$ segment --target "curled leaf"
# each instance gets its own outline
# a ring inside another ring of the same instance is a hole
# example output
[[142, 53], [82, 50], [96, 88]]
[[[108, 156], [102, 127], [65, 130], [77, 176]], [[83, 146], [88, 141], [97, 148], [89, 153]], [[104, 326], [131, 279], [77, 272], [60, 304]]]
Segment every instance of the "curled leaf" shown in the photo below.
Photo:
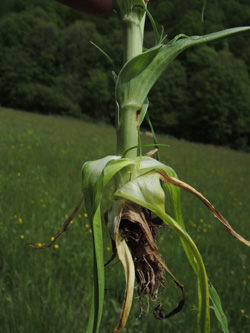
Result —
[[122, 212], [124, 205], [124, 200], [116, 200], [107, 215], [107, 225], [111, 236], [114, 240], [115, 244], [115, 251], [113, 250], [113, 255], [109, 262], [114, 258], [117, 252], [118, 256], [122, 263], [124, 270], [125, 275], [126, 285], [122, 307], [119, 321], [115, 327], [112, 333], [118, 333], [122, 331], [126, 324], [130, 311], [133, 299], [135, 278], [135, 268], [132, 256], [126, 242], [126, 240], [121, 237], [119, 230]]
[[126, 286], [122, 308], [119, 321], [115, 328], [114, 327], [113, 333], [118, 333], [122, 331], [122, 330], [125, 326], [129, 315], [132, 303], [133, 298], [134, 286], [135, 276], [135, 272], [134, 263], [129, 249], [127, 245], [125, 240], [121, 240], [120, 236], [118, 235], [117, 234], [116, 241], [116, 246], [118, 255], [123, 265], [124, 269], [126, 282]]
[[210, 202], [199, 192], [191, 186], [182, 181], [179, 180], [175, 178], [171, 177], [163, 170], [157, 170], [157, 171], [160, 175], [160, 179], [165, 182], [169, 183], [184, 189], [195, 195], [197, 197], [204, 203], [211, 212], [225, 227], [231, 234], [234, 237], [245, 245], [250, 247], [250, 241], [247, 240], [237, 233], [231, 226], [226, 219], [222, 216], [220, 212], [218, 212]]
[[133, 259], [128, 246], [125, 239], [122, 238], [120, 234], [119, 229], [122, 213], [124, 205], [124, 200], [116, 200], [111, 208], [108, 213], [108, 220], [107, 222], [109, 231], [111, 236], [115, 242], [116, 251], [124, 269], [126, 284], [123, 303], [120, 315], [119, 321], [115, 327], [112, 333], [118, 333], [122, 331], [126, 324], [130, 311], [132, 305], [134, 289], [135, 275], [135, 269]]

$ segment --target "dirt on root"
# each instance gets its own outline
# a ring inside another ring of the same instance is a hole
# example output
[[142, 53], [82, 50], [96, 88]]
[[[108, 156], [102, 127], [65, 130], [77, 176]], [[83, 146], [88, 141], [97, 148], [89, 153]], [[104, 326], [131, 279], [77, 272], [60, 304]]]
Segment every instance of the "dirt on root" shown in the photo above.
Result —
[[[157, 217], [153, 217], [150, 211], [134, 203], [128, 201], [123, 208], [119, 229], [120, 235], [122, 239], [125, 239], [129, 247], [134, 261], [137, 284], [137, 290], [140, 302], [140, 307], [141, 311], [140, 315], [148, 312], [149, 300], [151, 300], [157, 304], [154, 311], [155, 318], [160, 320], [171, 317], [182, 309], [185, 301], [185, 295], [184, 288], [181, 284], [170, 271], [166, 265], [156, 245], [157, 235], [160, 229], [169, 227]], [[169, 274], [176, 284], [182, 291], [182, 299], [174, 310], [167, 314], [166, 314], [158, 298], [164, 291], [166, 287], [165, 272]]]

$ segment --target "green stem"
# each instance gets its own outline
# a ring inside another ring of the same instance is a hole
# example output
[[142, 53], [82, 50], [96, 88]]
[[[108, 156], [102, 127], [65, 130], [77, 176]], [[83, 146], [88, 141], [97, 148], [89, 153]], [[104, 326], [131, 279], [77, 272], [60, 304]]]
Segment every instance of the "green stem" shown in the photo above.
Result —
[[[117, 113], [117, 122], [116, 120], [117, 128], [117, 154], [122, 155], [125, 151], [134, 146], [138, 146], [138, 137], [139, 115], [140, 111], [134, 101], [130, 101], [128, 105], [119, 106], [120, 108]], [[131, 11], [121, 19], [124, 36], [124, 64], [130, 60], [137, 55], [142, 53], [143, 45], [144, 26], [145, 22], [145, 16], [140, 20], [135, 12]], [[128, 152], [128, 157], [134, 159], [137, 157], [137, 150], [133, 149]]]
[[123, 60], [124, 64], [131, 59], [141, 53], [142, 53], [143, 45], [144, 26], [145, 20], [145, 16], [140, 22], [139, 20], [136, 13], [130, 13], [129, 15], [125, 16], [122, 20], [123, 35], [124, 35], [123, 39], [124, 43]]
[[[120, 116], [120, 122], [119, 127], [117, 133], [117, 155], [123, 155], [126, 150], [130, 148], [138, 145], [138, 128], [139, 122], [137, 114], [137, 107], [132, 105], [129, 107], [125, 107], [121, 109]], [[133, 159], [137, 158], [137, 149], [133, 149], [128, 152], [127, 157]]]

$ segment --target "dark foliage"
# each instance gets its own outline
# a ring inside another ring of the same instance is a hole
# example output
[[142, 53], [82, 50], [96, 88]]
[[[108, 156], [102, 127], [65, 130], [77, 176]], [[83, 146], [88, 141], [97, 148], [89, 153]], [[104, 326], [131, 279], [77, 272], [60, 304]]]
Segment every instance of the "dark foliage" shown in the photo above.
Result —
[[[88, 42], [93, 41], [107, 52], [118, 67], [122, 67], [122, 35], [117, 18], [113, 15], [106, 17], [93, 17], [70, 9], [51, 0], [2, 0], [0, 4], [0, 105], [18, 108], [36, 112], [63, 114], [90, 118], [96, 121], [114, 122], [115, 105], [114, 100], [114, 85], [111, 66], [102, 54]], [[195, 141], [228, 146], [237, 149], [250, 150], [250, 49], [248, 36], [241, 36], [229, 40], [191, 49], [177, 59], [166, 71], [149, 94], [150, 106], [150, 115], [156, 131]], [[167, 34], [166, 42], [179, 33], [190, 35], [204, 34], [236, 26], [249, 25], [250, 5], [246, 1], [226, 0], [217, 1], [212, 0], [207, 3], [203, 22], [201, 18], [203, 1], [161, 0], [151, 0], [149, 8], [158, 24], [164, 26]], [[149, 20], [146, 24], [145, 43], [147, 47], [153, 46], [154, 38]]]

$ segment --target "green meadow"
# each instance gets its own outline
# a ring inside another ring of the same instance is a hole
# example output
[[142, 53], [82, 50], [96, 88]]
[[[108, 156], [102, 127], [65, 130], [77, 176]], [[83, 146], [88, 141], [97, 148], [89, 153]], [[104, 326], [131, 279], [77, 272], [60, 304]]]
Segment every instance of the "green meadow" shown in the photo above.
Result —
[[[81, 167], [85, 161], [101, 158], [110, 154], [115, 154], [115, 129], [105, 125], [98, 125], [70, 118], [47, 116], [0, 108], [0, 294], [0, 333], [40, 333], [49, 332], [72, 333], [85, 332], [90, 309], [93, 276], [92, 271], [92, 232], [84, 206], [80, 210], [69, 226], [67, 232], [63, 233], [54, 246], [44, 250], [35, 250], [27, 245], [31, 244], [38, 245], [49, 242], [75, 208], [81, 197]], [[246, 238], [250, 240], [250, 154], [207, 145], [196, 144], [159, 135], [158, 142], [170, 145], [160, 149], [161, 160], [175, 169], [180, 179], [195, 187], [216, 207], [236, 230]], [[200, 201], [189, 193], [182, 191], [182, 206], [187, 229], [199, 248], [206, 266], [209, 278], [219, 294], [228, 319], [230, 333], [250, 333], [250, 249], [233, 238], [221, 224], [217, 221]], [[158, 245], [167, 265], [179, 281], [185, 286], [186, 302], [184, 309], [174, 317], [161, 321], [155, 320], [153, 314], [154, 304], [150, 304], [147, 316], [138, 317], [140, 312], [139, 301], [135, 292], [132, 311], [125, 332], [194, 333], [196, 326], [197, 305], [196, 278], [186, 258], [179, 240], [170, 229], [164, 229], [159, 232]], [[121, 263], [116, 258], [106, 269], [106, 286], [103, 318], [100, 332], [110, 333], [119, 319], [119, 312], [122, 304], [125, 282]], [[171, 279], [167, 278], [168, 285], [161, 300], [167, 313], [174, 309], [181, 298], [181, 293]], [[106, 262], [112, 253], [110, 240], [104, 226], [104, 253]], [[216, 319], [211, 310], [211, 332], [221, 332]], [[104, 196], [104, 206], [109, 205], [112, 200], [112, 183]], [[152, 138], [142, 133], [142, 143], [152, 143]]]

